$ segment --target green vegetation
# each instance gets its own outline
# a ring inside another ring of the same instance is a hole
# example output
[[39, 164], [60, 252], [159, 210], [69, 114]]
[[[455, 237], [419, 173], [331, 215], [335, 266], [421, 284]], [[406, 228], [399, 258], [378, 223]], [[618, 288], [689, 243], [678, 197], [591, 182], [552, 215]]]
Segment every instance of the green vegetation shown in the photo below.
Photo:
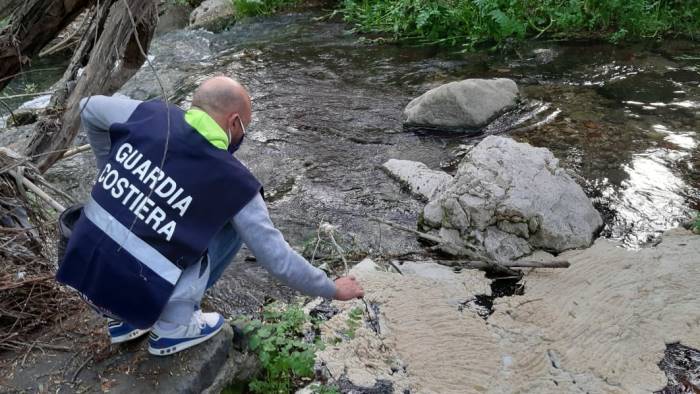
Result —
[[697, 1], [673, 0], [343, 0], [340, 10], [346, 21], [353, 23], [359, 32], [389, 34], [394, 40], [406, 40], [422, 43], [440, 43], [464, 45], [470, 48], [478, 44], [493, 42], [501, 44], [510, 39], [522, 39], [546, 35], [555, 38], [604, 37], [614, 42], [621, 40], [658, 37], [663, 34], [681, 33], [694, 37], [700, 32], [700, 6]]
[[[305, 330], [314, 329], [315, 325], [299, 306], [283, 306], [279, 304], [272, 304], [265, 307], [262, 320], [253, 320], [244, 325], [243, 331], [250, 336], [249, 348], [257, 354], [264, 371], [263, 376], [251, 382], [249, 387], [252, 392], [259, 393], [288, 393], [308, 382], [313, 378], [315, 357], [315, 351], [323, 348], [323, 344], [318, 340], [314, 343], [310, 343], [303, 340]], [[317, 392], [329, 394], [334, 392], [331, 387], [319, 385], [314, 388]]]
[[363, 312], [362, 308], [356, 307], [349, 312], [347, 321], [348, 329], [344, 332], [349, 338], [353, 339], [355, 336], [356, 330], [360, 325], [362, 320]]
[[700, 234], [700, 212], [698, 212], [694, 220], [692, 228], [692, 231], [697, 234]]
[[238, 14], [245, 16], [270, 15], [280, 11], [284, 8], [292, 6], [300, 2], [297, 0], [233, 0], [234, 6]]

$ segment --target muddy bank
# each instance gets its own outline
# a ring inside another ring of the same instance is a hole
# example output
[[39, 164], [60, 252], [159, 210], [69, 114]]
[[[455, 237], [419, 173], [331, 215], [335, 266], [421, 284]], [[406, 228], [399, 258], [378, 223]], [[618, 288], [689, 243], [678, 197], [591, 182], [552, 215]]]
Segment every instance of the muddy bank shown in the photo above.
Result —
[[355, 305], [337, 304], [344, 312], [327, 323], [324, 333], [328, 339], [341, 338], [337, 346], [330, 346], [318, 355], [335, 378], [345, 375], [359, 385], [369, 388], [379, 380], [388, 380], [394, 387], [421, 393], [510, 392], [580, 392], [634, 393], [661, 390], [667, 383], [667, 377], [659, 367], [668, 343], [678, 342], [696, 349], [700, 346], [698, 315], [700, 311], [694, 292], [700, 273], [696, 258], [700, 253], [700, 238], [683, 230], [672, 230], [657, 247], [631, 252], [610, 241], [600, 239], [590, 249], [567, 252], [559, 256], [572, 262], [572, 268], [561, 270], [536, 270], [524, 276], [525, 295], [499, 298], [494, 301], [494, 313], [485, 321], [474, 311], [459, 308], [459, 303], [485, 292], [483, 274], [474, 272], [448, 275], [422, 275], [367, 271], [356, 272], [367, 288], [367, 302], [378, 305], [381, 330], [378, 334], [364, 325], [354, 338], [343, 338], [342, 334], [347, 328], [347, 311], [357, 307], [364, 308], [361, 301]]

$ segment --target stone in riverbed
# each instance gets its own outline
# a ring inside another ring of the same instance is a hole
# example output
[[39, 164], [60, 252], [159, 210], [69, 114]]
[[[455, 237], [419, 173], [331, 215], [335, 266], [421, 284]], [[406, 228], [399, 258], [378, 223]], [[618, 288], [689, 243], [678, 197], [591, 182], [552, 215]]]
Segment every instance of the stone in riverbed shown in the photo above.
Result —
[[231, 0], [205, 0], [190, 14], [190, 27], [195, 28], [202, 28], [213, 31], [221, 30], [233, 21], [235, 17], [235, 9]]
[[425, 200], [429, 200], [439, 194], [452, 180], [451, 176], [442, 171], [432, 170], [422, 163], [413, 161], [391, 159], [386, 162], [382, 166], [390, 175], [406, 185], [413, 194]]
[[590, 246], [596, 233], [603, 225], [601, 217], [581, 188], [559, 165], [558, 161], [549, 150], [516, 142], [509, 138], [490, 136], [474, 147], [463, 159], [453, 180], [442, 193], [431, 199], [424, 209], [423, 222], [427, 228], [443, 234], [447, 228], [453, 233], [459, 233], [464, 244], [476, 246], [477, 250], [496, 260], [512, 260], [540, 249], [558, 253], [565, 250]]
[[502, 78], [496, 79], [470, 79], [449, 83], [430, 90], [409, 103], [404, 111], [406, 126], [425, 126], [433, 128], [456, 129], [462, 129], [466, 130], [484, 127], [498, 115], [515, 106], [518, 96], [518, 88], [513, 80]]

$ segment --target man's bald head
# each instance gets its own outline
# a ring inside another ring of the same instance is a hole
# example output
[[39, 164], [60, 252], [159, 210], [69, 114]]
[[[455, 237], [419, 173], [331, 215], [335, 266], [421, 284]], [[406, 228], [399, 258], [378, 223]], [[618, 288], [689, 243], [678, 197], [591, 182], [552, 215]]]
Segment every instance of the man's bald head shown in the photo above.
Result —
[[203, 82], [194, 93], [192, 105], [199, 108], [212, 115], [223, 115], [234, 112], [240, 114], [244, 121], [249, 121], [251, 109], [251, 102], [247, 90], [238, 82], [230, 78], [222, 76], [218, 76], [209, 79]]
[[223, 76], [217, 76], [204, 81], [197, 89], [194, 94], [192, 102], [192, 106], [200, 109], [206, 112], [226, 131], [231, 130], [237, 132], [234, 134], [241, 134], [242, 130], [238, 130], [236, 117], [245, 125], [250, 124], [252, 113], [251, 101], [247, 91], [241, 84], [230, 78]]

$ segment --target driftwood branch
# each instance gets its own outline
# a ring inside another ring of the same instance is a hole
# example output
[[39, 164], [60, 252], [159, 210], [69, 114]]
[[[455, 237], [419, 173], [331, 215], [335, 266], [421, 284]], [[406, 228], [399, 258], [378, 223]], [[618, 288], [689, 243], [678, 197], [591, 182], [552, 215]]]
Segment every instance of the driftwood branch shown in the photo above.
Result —
[[62, 212], [66, 209], [59, 203], [40, 188], [24, 176], [16, 171], [12, 171], [17, 179], [21, 181], [22, 185], [26, 187], [31, 191], [37, 196], [49, 204], [53, 208], [59, 212]]
[[0, 96], [0, 99], [14, 99], [27, 97], [31, 97], [54, 94], [52, 93], [55, 93], [50, 91], [46, 91], [44, 92], [28, 93], [20, 94], [5, 96]]
[[[454, 254], [467, 256], [476, 254], [474, 253], [476, 252], [470, 251], [463, 247], [442, 239], [441, 237], [428, 234], [382, 219], [372, 217], [370, 220], [388, 225], [391, 227], [404, 231], [412, 233], [422, 238], [436, 243], [448, 250], [458, 252]], [[483, 256], [478, 256], [483, 260], [478, 263], [484, 265], [483, 269], [491, 271], [496, 273], [515, 276], [519, 276], [522, 274], [498, 262], [489, 259]]]
[[[550, 261], [546, 262], [534, 261], [520, 261], [498, 262], [494, 261], [483, 256], [479, 256], [480, 260], [457, 260], [448, 262], [451, 265], [457, 265], [463, 268], [488, 270], [498, 273], [520, 277], [522, 273], [511, 268], [568, 268], [571, 264], [567, 261]], [[474, 254], [466, 249], [448, 242], [438, 236], [428, 234], [379, 218], [370, 218], [370, 220], [387, 225], [394, 228], [414, 234], [421, 238], [440, 244], [440, 246], [447, 246], [447, 249], [453, 250], [457, 250], [461, 249], [465, 255]], [[392, 265], [397, 271], [401, 272], [393, 263]]]
[[453, 244], [446, 241], [441, 237], [421, 232], [417, 230], [392, 222], [379, 218], [373, 217], [370, 220], [387, 225], [394, 228], [407, 232], [411, 233], [423, 239], [443, 245], [448, 244], [452, 247], [463, 250], [464, 251], [463, 255], [469, 254], [466, 248], [461, 247]]
[[[570, 264], [566, 261], [551, 261], [547, 262], [531, 261], [511, 261], [509, 262], [500, 262], [499, 264], [505, 267], [512, 268], [569, 268]], [[490, 268], [489, 264], [482, 261], [474, 261], [470, 260], [468, 261], [451, 261], [449, 262], [460, 266], [464, 268], [477, 269], [488, 269]]]
[[73, 156], [86, 151], [90, 150], [90, 146], [89, 144], [85, 144], [65, 151], [61, 157], [61, 159], [66, 159]]

